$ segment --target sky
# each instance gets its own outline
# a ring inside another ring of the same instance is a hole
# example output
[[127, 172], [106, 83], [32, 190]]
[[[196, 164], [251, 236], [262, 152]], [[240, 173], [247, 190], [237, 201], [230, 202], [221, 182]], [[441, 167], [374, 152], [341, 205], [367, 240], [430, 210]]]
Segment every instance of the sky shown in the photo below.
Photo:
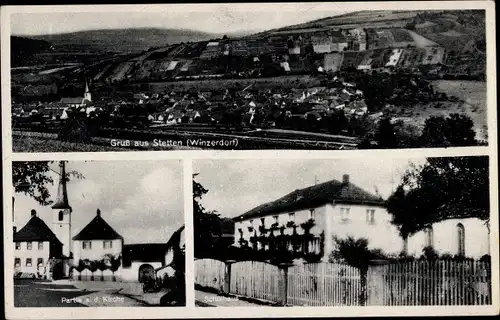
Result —
[[[96, 216], [96, 210], [101, 209], [101, 215], [125, 240], [125, 244], [157, 242], [167, 242], [175, 231], [184, 224], [184, 209], [182, 164], [179, 160], [143, 161], [71, 161], [66, 164], [66, 172], [76, 170], [86, 178], [80, 179], [71, 178], [67, 185], [69, 203], [73, 210], [72, 215], [72, 235], [74, 236]], [[38, 215], [50, 228], [52, 219], [52, 209], [48, 206], [42, 207], [33, 199], [21, 193], [15, 195], [14, 219], [18, 231], [30, 220], [30, 209], [35, 209]], [[48, 186], [54, 201], [57, 194], [58, 174], [50, 172], [54, 180], [54, 185]], [[53, 170], [59, 172], [58, 162], [53, 162], [51, 166]]]
[[165, 5], [153, 10], [148, 6], [120, 7], [121, 12], [115, 11], [111, 14], [94, 6], [91, 13], [86, 9], [70, 12], [16, 13], [11, 16], [11, 33], [15, 35], [32, 35], [53, 34], [87, 30], [122, 28], [141, 28], [145, 27], [158, 28], [168, 28], [196, 30], [210, 33], [255, 32], [292, 25], [330, 16], [348, 13], [353, 11], [343, 9], [334, 3], [287, 3], [283, 4], [256, 3], [252, 4], [199, 4]]
[[371, 157], [373, 158], [314, 160], [303, 159], [257, 160], [199, 160], [193, 161], [193, 173], [200, 173], [195, 179], [205, 188], [209, 190], [203, 197], [201, 202], [207, 210], [215, 210], [223, 217], [236, 217], [257, 206], [267, 202], [275, 200], [297, 189], [301, 189], [314, 185], [315, 179], [318, 184], [335, 179], [342, 181], [342, 174], [349, 174], [350, 182], [375, 195], [377, 191], [386, 200], [399, 183], [402, 176], [410, 163], [419, 164], [425, 163], [425, 158], [398, 159], [381, 158]]

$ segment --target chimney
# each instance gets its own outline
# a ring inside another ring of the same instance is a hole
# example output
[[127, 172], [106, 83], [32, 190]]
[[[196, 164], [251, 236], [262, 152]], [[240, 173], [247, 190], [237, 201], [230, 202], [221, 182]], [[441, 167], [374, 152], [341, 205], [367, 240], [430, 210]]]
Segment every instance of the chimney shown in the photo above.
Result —
[[31, 217], [35, 217], [36, 215], [36, 210], [32, 209], [31, 212]]
[[348, 174], [344, 174], [343, 177], [342, 181], [344, 185], [345, 184], [348, 184], [349, 182], [349, 176]]
[[97, 216], [101, 216], [101, 212], [100, 209], [99, 210], [98, 208], [96, 212]]

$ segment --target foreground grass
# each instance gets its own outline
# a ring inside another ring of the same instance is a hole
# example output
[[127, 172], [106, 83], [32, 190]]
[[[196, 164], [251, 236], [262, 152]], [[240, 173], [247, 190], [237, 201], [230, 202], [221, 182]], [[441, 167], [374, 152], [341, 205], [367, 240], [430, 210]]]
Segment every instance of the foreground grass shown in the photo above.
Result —
[[13, 137], [12, 144], [13, 152], [25, 152], [29, 153], [38, 152], [91, 152], [114, 151], [124, 151], [127, 150], [123, 148], [101, 145], [97, 145], [78, 143], [73, 143], [41, 138], [37, 137], [21, 136], [14, 135]]

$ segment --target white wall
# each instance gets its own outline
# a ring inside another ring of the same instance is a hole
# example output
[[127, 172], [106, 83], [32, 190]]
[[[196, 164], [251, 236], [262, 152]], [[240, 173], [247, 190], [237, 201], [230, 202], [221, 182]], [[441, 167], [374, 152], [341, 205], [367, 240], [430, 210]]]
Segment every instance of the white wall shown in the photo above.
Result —
[[[391, 224], [391, 217], [386, 209], [377, 206], [365, 205], [351, 205], [339, 204], [331, 205], [327, 205], [325, 227], [326, 225], [325, 240], [325, 254], [329, 254], [333, 250], [335, 243], [333, 240], [333, 235], [341, 238], [354, 237], [355, 239], [364, 238], [368, 239], [370, 249], [381, 249], [385, 252], [391, 254], [399, 254], [403, 247], [403, 241], [398, 232], [397, 228]], [[350, 208], [349, 221], [342, 221], [341, 212], [341, 208]], [[373, 224], [367, 223], [366, 210], [371, 209], [375, 210]]]
[[131, 266], [128, 268], [121, 268], [117, 271], [119, 271], [119, 277], [121, 281], [128, 282], [134, 282], [138, 281], [139, 271], [139, 269], [142, 265], [147, 264], [151, 265], [154, 269], [160, 268], [163, 264], [160, 262], [132, 262]]
[[122, 252], [122, 240], [116, 239], [112, 241], [112, 248], [108, 248], [104, 249], [103, 244], [104, 240], [91, 240], [91, 249], [82, 249], [82, 245], [83, 241], [79, 240], [73, 240], [73, 255], [76, 265], [80, 259], [87, 259], [94, 260], [103, 258], [105, 254], [111, 254], [116, 255]]
[[[484, 221], [477, 218], [467, 218], [463, 219], [450, 219], [439, 222], [433, 224], [433, 239], [434, 249], [440, 254], [449, 254], [454, 255], [458, 254], [458, 237], [457, 224], [462, 223], [465, 230], [465, 256], [472, 258], [479, 258], [486, 254], [490, 254], [489, 247], [489, 234], [488, 229]], [[426, 236], [424, 231], [420, 231], [408, 238], [408, 254], [418, 256], [422, 255], [422, 250], [425, 246], [426, 242]]]
[[[63, 210], [59, 209], [53, 209], [52, 212], [52, 222], [51, 226], [53, 232], [57, 237], [63, 244], [62, 250], [62, 254], [69, 257], [71, 249], [70, 220], [71, 222], [71, 210], [67, 209]], [[63, 211], [63, 220], [59, 221], [58, 217], [59, 215], [59, 211]]]
[[[47, 264], [49, 259], [50, 248], [50, 244], [47, 240], [43, 242], [43, 249], [41, 250], [38, 249], [38, 242], [34, 241], [36, 242], [32, 242], [32, 249], [27, 251], [27, 242], [20, 242], [21, 246], [20, 250], [15, 250], [15, 242], [13, 243], [14, 249], [14, 258], [21, 258], [20, 267], [14, 271], [30, 273], [37, 273], [37, 258], [43, 258], [43, 262], [44, 268]], [[26, 261], [27, 257], [32, 259], [32, 263], [31, 267], [26, 267]]]

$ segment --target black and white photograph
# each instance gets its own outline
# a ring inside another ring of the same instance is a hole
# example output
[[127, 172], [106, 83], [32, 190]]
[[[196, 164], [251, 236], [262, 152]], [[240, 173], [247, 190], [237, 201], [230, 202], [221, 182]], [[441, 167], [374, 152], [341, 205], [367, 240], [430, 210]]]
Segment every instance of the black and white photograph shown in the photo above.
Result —
[[118, 307], [185, 306], [185, 256], [182, 163], [177, 161], [53, 161], [13, 162], [12, 170], [14, 194], [12, 198], [13, 252], [14, 302], [15, 307]]
[[11, 131], [13, 152], [68, 152], [217, 149], [230, 150], [279, 149], [334, 150], [481, 146], [488, 144], [487, 98], [487, 74], [486, 10], [363, 10], [343, 9], [336, 3], [281, 3], [278, 11], [276, 4], [264, 3], [234, 4], [209, 4], [163, 5], [154, 10], [100, 11], [68, 7], [65, 11], [25, 10], [10, 14], [10, 43]]
[[485, 156], [462, 157], [341, 159], [317, 160], [198, 160], [193, 163], [193, 171], [195, 299], [197, 307], [284, 306], [437, 306], [492, 305], [491, 240], [498, 242], [490, 232], [489, 158]]

